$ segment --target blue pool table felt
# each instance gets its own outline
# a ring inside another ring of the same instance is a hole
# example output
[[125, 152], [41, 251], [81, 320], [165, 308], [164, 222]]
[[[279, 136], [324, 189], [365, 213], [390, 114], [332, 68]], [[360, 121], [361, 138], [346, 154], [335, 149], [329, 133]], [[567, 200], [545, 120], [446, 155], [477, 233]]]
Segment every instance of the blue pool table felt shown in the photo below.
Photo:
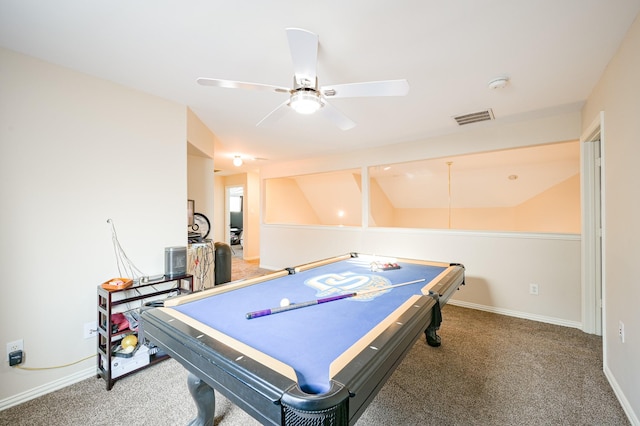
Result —
[[[300, 388], [307, 393], [320, 394], [329, 390], [329, 365], [340, 355], [414, 295], [426, 294], [423, 289], [435, 278], [444, 271], [446, 267], [397, 262], [401, 268], [376, 272], [371, 272], [370, 261], [353, 258], [273, 279], [176, 306], [174, 309], [194, 319], [289, 365], [295, 370]], [[245, 318], [247, 313], [264, 309], [278, 307], [282, 298], [287, 298], [293, 303], [300, 303], [346, 292], [368, 290], [371, 285], [394, 285], [419, 279], [426, 281], [400, 287], [252, 319]], [[340, 283], [341, 292], [336, 289], [320, 292], [317, 286], [334, 287]]]

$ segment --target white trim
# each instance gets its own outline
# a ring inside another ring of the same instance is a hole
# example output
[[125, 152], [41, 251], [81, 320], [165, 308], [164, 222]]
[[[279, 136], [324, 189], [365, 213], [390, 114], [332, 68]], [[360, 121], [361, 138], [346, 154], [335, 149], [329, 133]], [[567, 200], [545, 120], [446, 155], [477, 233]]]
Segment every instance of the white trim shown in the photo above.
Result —
[[605, 365], [603, 371], [607, 379], [631, 424], [635, 426], [640, 426], [640, 420], [634, 412], [632, 407], [629, 401], [628, 401], [616, 380], [614, 375], [609, 368]]
[[522, 312], [482, 305], [453, 299], [449, 299], [447, 303], [453, 305], [473, 309], [494, 313], [507, 316], [525, 319], [540, 322], [561, 326], [580, 329], [582, 328], [582, 323], [573, 321], [569, 321], [557, 318], [538, 315]]
[[[601, 208], [600, 227], [604, 230], [604, 193], [604, 112], [600, 112], [594, 121], [586, 128], [581, 137], [581, 170], [582, 218], [582, 233], [583, 237], [581, 245], [582, 269], [581, 279], [582, 295], [582, 315], [583, 329], [586, 333], [603, 335], [604, 309], [604, 235], [597, 235], [595, 210], [596, 206], [596, 195], [594, 191], [595, 177], [593, 167], [595, 159], [594, 146], [589, 143], [599, 141], [601, 164], [600, 200]], [[596, 245], [600, 245], [601, 249], [599, 251]]]
[[97, 370], [96, 366], [93, 366], [56, 380], [9, 397], [0, 401], [0, 411], [1, 411], [47, 394], [92, 377], [97, 378]]
[[581, 234], [567, 233], [544, 233], [513, 231], [484, 231], [462, 230], [422, 228], [380, 227], [344, 226], [331, 225], [272, 224], [262, 224], [263, 228], [283, 229], [294, 229], [301, 228], [307, 230], [325, 230], [330, 229], [359, 232], [365, 230], [369, 232], [396, 234], [407, 234], [414, 235], [418, 234], [433, 235], [440, 235], [481, 237], [530, 239], [557, 240], [577, 241], [581, 239]]

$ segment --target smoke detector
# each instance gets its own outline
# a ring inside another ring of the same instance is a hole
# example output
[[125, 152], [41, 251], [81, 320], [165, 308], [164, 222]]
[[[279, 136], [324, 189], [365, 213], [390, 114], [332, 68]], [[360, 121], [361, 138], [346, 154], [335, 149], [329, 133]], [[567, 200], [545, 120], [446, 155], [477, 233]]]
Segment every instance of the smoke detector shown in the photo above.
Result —
[[509, 81], [509, 78], [505, 76], [501, 76], [493, 79], [488, 83], [489, 88], [494, 89], [501, 89], [506, 87]]

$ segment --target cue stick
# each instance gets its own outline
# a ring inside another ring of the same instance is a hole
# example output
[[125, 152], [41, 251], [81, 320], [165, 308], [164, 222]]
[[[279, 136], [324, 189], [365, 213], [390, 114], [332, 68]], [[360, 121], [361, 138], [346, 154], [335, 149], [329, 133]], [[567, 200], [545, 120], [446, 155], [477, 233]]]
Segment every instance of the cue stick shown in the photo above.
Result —
[[296, 303], [284, 306], [246, 313], [246, 319], [251, 319], [287, 311], [334, 301], [374, 292], [383, 291], [389, 289], [413, 284], [425, 281], [425, 279], [420, 279], [379, 288], [337, 295], [304, 302]]

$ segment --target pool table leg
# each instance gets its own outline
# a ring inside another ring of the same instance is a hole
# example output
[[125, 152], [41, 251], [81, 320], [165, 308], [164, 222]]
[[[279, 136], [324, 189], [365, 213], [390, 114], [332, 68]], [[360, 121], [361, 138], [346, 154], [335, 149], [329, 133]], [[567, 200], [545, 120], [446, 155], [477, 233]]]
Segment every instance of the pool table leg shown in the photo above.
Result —
[[437, 347], [441, 345], [441, 337], [436, 334], [436, 330], [437, 331], [439, 327], [434, 327], [430, 325], [425, 331], [426, 338], [428, 345], [433, 347]]
[[187, 381], [188, 388], [196, 404], [197, 410], [197, 417], [192, 420], [187, 424], [190, 426], [214, 426], [215, 404], [215, 397], [214, 390], [205, 382], [193, 374], [189, 373]]
[[425, 331], [426, 339], [429, 346], [435, 347], [439, 347], [441, 344], [441, 338], [437, 335], [437, 331], [440, 327], [442, 321], [442, 317], [439, 299], [439, 294], [429, 294], [434, 298], [436, 302], [435, 306], [432, 310], [432, 317], [431, 321], [429, 325]]

